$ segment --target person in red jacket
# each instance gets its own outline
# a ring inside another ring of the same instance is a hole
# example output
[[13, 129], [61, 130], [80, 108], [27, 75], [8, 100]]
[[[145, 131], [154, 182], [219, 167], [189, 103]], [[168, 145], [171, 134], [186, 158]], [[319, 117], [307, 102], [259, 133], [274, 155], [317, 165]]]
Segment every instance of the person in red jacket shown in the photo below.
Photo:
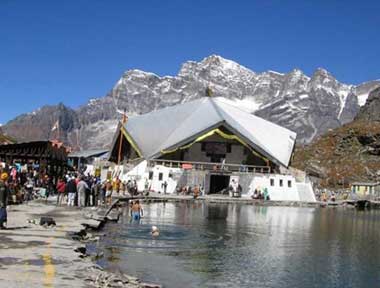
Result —
[[65, 195], [66, 185], [62, 178], [59, 178], [57, 183], [56, 188], [58, 192], [57, 199], [57, 206], [61, 206], [63, 200]]

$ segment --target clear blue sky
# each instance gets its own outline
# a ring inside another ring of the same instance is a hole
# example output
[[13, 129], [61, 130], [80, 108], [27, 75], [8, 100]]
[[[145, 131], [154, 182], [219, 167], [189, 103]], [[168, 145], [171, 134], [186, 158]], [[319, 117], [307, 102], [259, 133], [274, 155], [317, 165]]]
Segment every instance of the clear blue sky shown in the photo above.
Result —
[[171, 1], [139, 1], [67, 0], [63, 1], [41, 0], [0, 0], [0, 123], [4, 123], [20, 113], [29, 112], [45, 104], [54, 104], [62, 102], [74, 108], [83, 104], [90, 98], [104, 96], [113, 86], [125, 70], [136, 68], [162, 75], [175, 75], [185, 60], [199, 60], [211, 54], [218, 54], [226, 58], [234, 60], [255, 71], [273, 70], [287, 72], [296, 67], [310, 75], [317, 67], [325, 67], [341, 81], [348, 83], [357, 83], [380, 78], [380, 1], [335, 1], [331, 0], [311, 1], [284, 1], [280, 0], [250, 1], [207, 1], [203, 0]]

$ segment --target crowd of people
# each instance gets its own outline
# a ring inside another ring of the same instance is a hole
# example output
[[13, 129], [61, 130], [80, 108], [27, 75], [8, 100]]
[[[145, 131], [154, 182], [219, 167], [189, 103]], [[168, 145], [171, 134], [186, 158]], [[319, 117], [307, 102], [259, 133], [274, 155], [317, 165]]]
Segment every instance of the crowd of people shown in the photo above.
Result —
[[[53, 190], [55, 178], [50, 176], [44, 171], [42, 174], [39, 170], [31, 168], [27, 166], [10, 166], [2, 165], [0, 168], [0, 229], [5, 229], [5, 224], [7, 221], [7, 206], [10, 204], [15, 204], [27, 202], [37, 197], [37, 190], [40, 194], [38, 195], [46, 199]], [[38, 186], [38, 189], [34, 188]]]
[[50, 195], [55, 192], [55, 185], [57, 177], [50, 175], [46, 171], [42, 172], [36, 169], [21, 169], [15, 166], [2, 166], [0, 169], [1, 176], [2, 174], [4, 178], [3, 180], [5, 188], [7, 191], [7, 203], [11, 203], [15, 204], [20, 203], [31, 200], [37, 196], [36, 194], [39, 193], [39, 195], [46, 198]]
[[7, 221], [7, 205], [12, 204], [20, 204], [37, 198], [41, 198], [46, 200], [54, 194], [57, 198], [56, 206], [60, 206], [64, 205], [82, 207], [104, 205], [110, 205], [112, 200], [112, 194], [115, 193], [119, 195], [137, 195], [138, 191], [137, 184], [135, 180], [122, 181], [117, 177], [103, 181], [98, 177], [87, 175], [74, 171], [62, 173], [65, 176], [57, 176], [41, 170], [28, 167], [21, 167], [1, 165], [0, 168], [0, 229], [4, 229]]
[[104, 205], [110, 205], [112, 200], [112, 195], [114, 191], [118, 195], [131, 195], [133, 196], [138, 194], [137, 183], [131, 180], [125, 181], [121, 181], [117, 176], [113, 179], [108, 179], [102, 182], [100, 178], [88, 175], [87, 176], [75, 174], [73, 175], [67, 175], [63, 178], [59, 178], [56, 188], [58, 194], [57, 197], [57, 205], [61, 205], [66, 202], [68, 206], [76, 206], [80, 207]]

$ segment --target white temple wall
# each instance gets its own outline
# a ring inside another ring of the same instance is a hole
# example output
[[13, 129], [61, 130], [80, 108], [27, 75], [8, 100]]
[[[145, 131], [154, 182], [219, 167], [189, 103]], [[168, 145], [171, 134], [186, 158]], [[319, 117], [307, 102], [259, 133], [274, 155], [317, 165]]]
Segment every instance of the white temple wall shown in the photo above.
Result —
[[268, 189], [270, 200], [285, 201], [300, 201], [299, 194], [297, 188], [296, 181], [294, 177], [290, 175], [270, 174], [257, 174], [253, 176], [248, 191], [244, 196], [251, 197], [249, 196], [253, 195], [255, 189], [261, 190], [262, 193], [265, 187]]

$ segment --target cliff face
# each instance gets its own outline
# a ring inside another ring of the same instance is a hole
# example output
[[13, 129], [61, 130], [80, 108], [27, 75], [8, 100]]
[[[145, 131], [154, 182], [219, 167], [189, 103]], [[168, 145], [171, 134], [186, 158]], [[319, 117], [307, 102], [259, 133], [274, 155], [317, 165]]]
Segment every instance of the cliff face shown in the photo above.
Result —
[[380, 87], [375, 89], [369, 94], [369, 95], [367, 100], [364, 106], [361, 107], [356, 117], [355, 116], [355, 120], [370, 121], [380, 121]]
[[330, 129], [338, 127], [353, 120], [361, 104], [365, 100], [369, 92], [380, 85], [379, 81], [368, 82], [357, 86], [340, 83], [330, 73], [323, 69], [317, 69], [310, 78], [297, 68], [286, 74], [270, 71], [257, 73], [239, 64], [216, 55], [212, 55], [199, 62], [189, 61], [183, 64], [177, 76], [168, 76], [162, 77], [139, 70], [130, 70], [125, 72], [110, 92], [104, 97], [90, 100], [87, 104], [74, 110], [61, 105], [43, 107], [37, 111], [19, 116], [3, 126], [5, 133], [23, 141], [46, 139], [52, 136], [51, 128], [59, 117], [61, 126], [61, 138], [72, 147], [79, 149], [107, 147], [110, 143], [118, 121], [121, 117], [120, 112], [125, 109], [129, 115], [139, 114], [196, 99], [205, 95], [205, 91], [208, 86], [214, 95], [230, 99], [237, 105], [259, 116], [297, 132], [298, 143], [308, 143]]

